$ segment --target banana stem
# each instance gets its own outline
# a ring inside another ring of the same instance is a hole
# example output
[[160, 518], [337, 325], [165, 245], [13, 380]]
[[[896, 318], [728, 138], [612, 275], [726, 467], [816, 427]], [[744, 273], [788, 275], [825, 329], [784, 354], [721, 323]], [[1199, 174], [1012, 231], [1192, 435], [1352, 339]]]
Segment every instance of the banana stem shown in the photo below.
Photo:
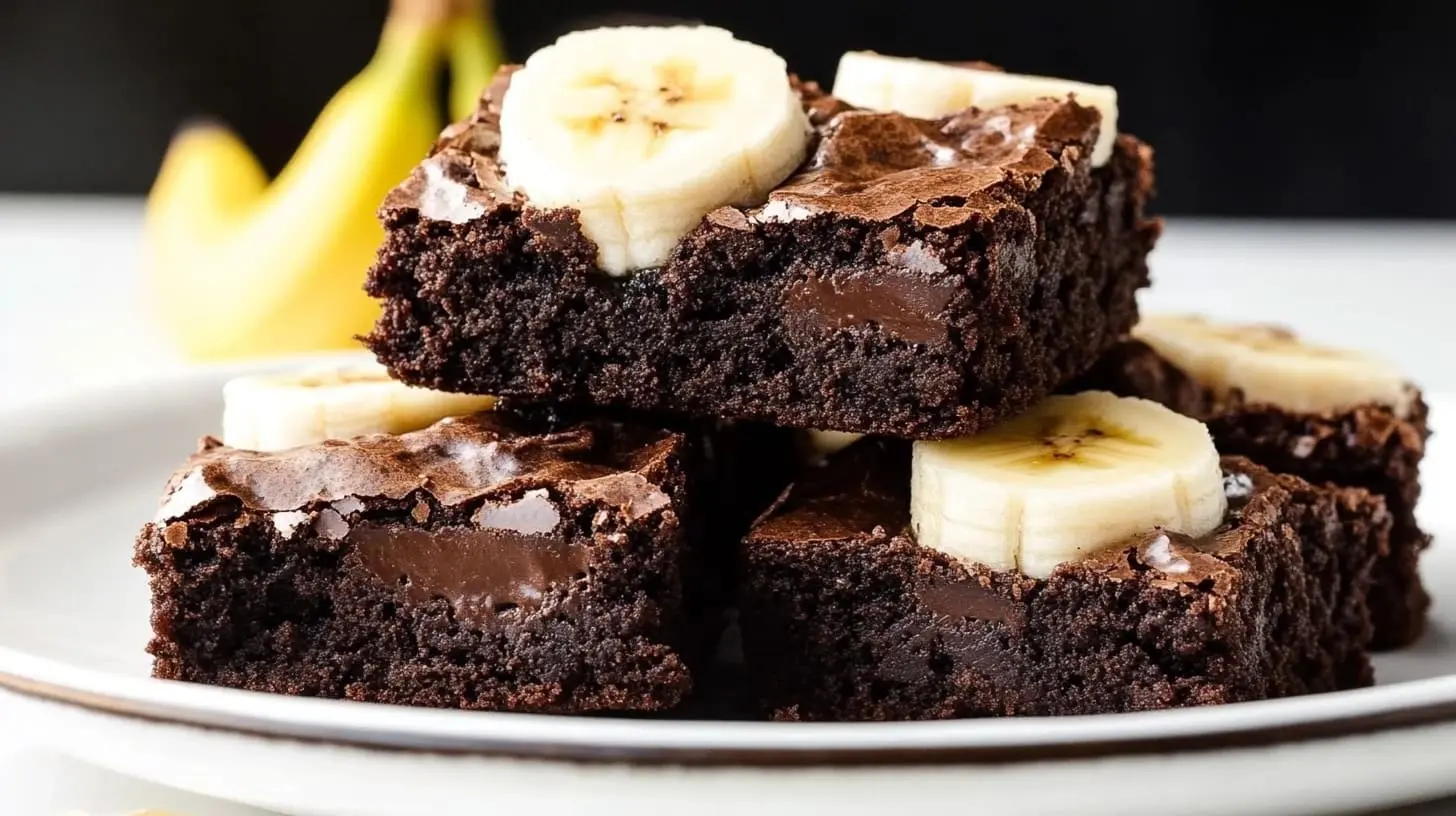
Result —
[[459, 14], [470, 14], [483, 0], [392, 0], [391, 8], [385, 22], [377, 50], [366, 72], [390, 76], [400, 81], [413, 82], [432, 75], [451, 30], [461, 18]]
[[392, 0], [388, 18], [389, 23], [410, 24], [420, 26], [437, 26], [460, 20], [480, 17], [484, 12], [485, 0]]
[[482, 92], [503, 60], [503, 49], [494, 23], [482, 9], [482, 13], [455, 21], [448, 36], [448, 43], [451, 80], [450, 97], [450, 114], [452, 119], [463, 119], [473, 112]]

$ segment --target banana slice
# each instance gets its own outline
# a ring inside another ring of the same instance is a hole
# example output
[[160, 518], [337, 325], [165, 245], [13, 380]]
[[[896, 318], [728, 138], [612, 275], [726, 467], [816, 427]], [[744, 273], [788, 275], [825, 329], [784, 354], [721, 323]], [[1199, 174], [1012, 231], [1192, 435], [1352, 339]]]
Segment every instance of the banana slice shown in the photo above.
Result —
[[664, 264], [675, 245], [710, 211], [722, 205], [755, 205], [800, 165], [808, 149], [810, 127], [798, 94], [790, 87], [785, 60], [766, 48], [735, 39], [729, 31], [710, 27], [616, 27], [574, 32], [532, 55], [514, 76], [502, 104], [500, 154], [509, 182], [539, 208], [570, 207], [579, 211], [582, 230], [598, 247], [598, 267], [614, 276]]
[[849, 446], [863, 437], [863, 434], [828, 430], [807, 430], [802, 433], [801, 439], [804, 458], [813, 465], [823, 463], [827, 458]]
[[952, 115], [972, 106], [986, 108], [1030, 102], [1039, 98], [1075, 96], [1077, 103], [1098, 109], [1102, 119], [1098, 139], [1090, 159], [1094, 167], [1103, 165], [1110, 158], [1117, 134], [1117, 91], [1109, 86], [1088, 84], [1064, 79], [1010, 73], [914, 59], [895, 57], [864, 51], [845, 53], [840, 59], [832, 94], [855, 106], [880, 111], [896, 111], [914, 117], [931, 119]]
[[1144, 315], [1132, 333], [1159, 354], [1219, 396], [1238, 390], [1247, 402], [1271, 405], [1295, 413], [1343, 412], [1364, 404], [1390, 406], [1401, 418], [1409, 414], [1414, 394], [1403, 374], [1393, 363], [1369, 354], [1308, 344], [1287, 330], [1277, 326], [1218, 323], [1192, 315]]
[[958, 440], [914, 443], [910, 515], [919, 544], [962, 559], [1045, 579], [1061, 563], [1080, 560], [1157, 527], [1198, 537], [1217, 528], [1225, 519], [1227, 504], [1219, 458], [1205, 426], [1152, 402], [1095, 391], [1048, 398], [1027, 413], [977, 436]]
[[370, 362], [355, 366], [319, 368], [285, 376], [248, 376], [232, 379], [224, 385], [223, 442], [229, 446], [249, 450], [272, 451], [375, 433], [397, 434], [424, 428], [446, 417], [464, 415], [492, 408], [494, 397], [452, 394], [407, 386], [390, 379], [383, 366]]

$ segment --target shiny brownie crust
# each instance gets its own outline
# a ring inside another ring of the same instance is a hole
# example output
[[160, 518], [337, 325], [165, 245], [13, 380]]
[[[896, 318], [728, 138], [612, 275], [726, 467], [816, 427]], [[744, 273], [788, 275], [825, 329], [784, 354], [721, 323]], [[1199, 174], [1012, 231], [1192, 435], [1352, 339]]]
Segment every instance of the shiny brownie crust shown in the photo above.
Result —
[[1421, 491], [1418, 469], [1430, 434], [1427, 405], [1417, 395], [1408, 418], [1397, 417], [1387, 406], [1365, 406], [1340, 414], [1293, 413], [1271, 406], [1245, 403], [1237, 393], [1221, 399], [1140, 341], [1125, 341], [1108, 354], [1081, 384], [1150, 399], [1207, 424], [1221, 453], [1247, 457], [1274, 471], [1296, 475], [1309, 481], [1364, 488], [1384, 498], [1394, 521], [1389, 550], [1375, 562], [1370, 601], [1375, 649], [1399, 648], [1416, 640], [1424, 629], [1430, 598], [1422, 584], [1418, 569], [1420, 556], [1431, 540], [1417, 525], [1415, 510]]
[[549, 428], [484, 414], [400, 437], [367, 437], [271, 455], [234, 450], [210, 440], [173, 478], [158, 518], [140, 531], [134, 561], [150, 576], [155, 676], [281, 694], [448, 708], [563, 713], [660, 710], [676, 706], [692, 688], [690, 660], [698, 633], [684, 603], [684, 581], [694, 563], [683, 532], [695, 522], [689, 503], [695, 462], [683, 435], [602, 422]]
[[1249, 498], [1210, 551], [1186, 555], [1193, 567], [1181, 575], [1162, 571], [1138, 545], [1060, 568], [1045, 581], [968, 565], [916, 545], [908, 532], [907, 454], [887, 442], [859, 442], [828, 464], [824, 473], [792, 488], [747, 538], [740, 606], [748, 673], [763, 715], [790, 720], [898, 720], [1023, 715], [1077, 715], [1207, 705], [1360, 687], [1374, 681], [1366, 647], [1370, 632], [1365, 600], [1372, 555], [1389, 535], [1389, 517], [1380, 501], [1359, 490], [1316, 488], [1294, 477], [1271, 474], [1244, 459], [1225, 458], [1225, 473], [1248, 478]]
[[[922, 438], [965, 435], [1022, 410], [1088, 368], [1137, 320], [1135, 292], [1149, 283], [1146, 259], [1162, 227], [1143, 213], [1154, 189], [1151, 148], [1122, 135], [1108, 165], [1093, 170], [1088, 159], [1098, 126], [1096, 112], [1067, 101], [968, 113], [935, 123], [851, 109], [807, 84], [803, 91], [819, 144], [805, 169], [783, 185], [765, 209], [718, 209], [681, 240], [666, 266], [614, 280], [595, 270], [595, 250], [568, 210], [538, 210], [507, 188], [494, 151], [498, 141], [498, 100], [508, 87], [508, 72], [486, 95], [476, 116], [447, 130], [435, 152], [380, 209], [387, 236], [365, 286], [384, 308], [367, 344], [397, 379], [446, 390], [765, 421], [775, 424]], [[939, 167], [931, 189], [919, 163], [953, 142], [964, 147], [954, 181]], [[431, 204], [453, 195], [466, 208], [458, 219]], [[1025, 144], [1006, 141], [1012, 133], [1035, 132]]]

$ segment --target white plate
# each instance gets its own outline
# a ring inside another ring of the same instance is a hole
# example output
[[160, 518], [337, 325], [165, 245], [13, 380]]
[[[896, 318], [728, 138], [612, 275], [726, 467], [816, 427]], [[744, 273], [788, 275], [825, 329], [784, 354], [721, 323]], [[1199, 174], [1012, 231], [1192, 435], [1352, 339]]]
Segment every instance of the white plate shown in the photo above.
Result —
[[[1379, 687], [1354, 692], [1190, 710], [1093, 717], [888, 724], [806, 724], [667, 722], [452, 712], [273, 696], [152, 680], [143, 647], [148, 631], [145, 577], [129, 566], [132, 536], [152, 511], [166, 476], [202, 434], [216, 429], [221, 381], [236, 371], [215, 369], [83, 395], [0, 418], [0, 727], [17, 724], [56, 749], [109, 768], [196, 792], [294, 813], [406, 816], [457, 812], [463, 801], [482, 812], [519, 805], [543, 812], [592, 812], [803, 813], [806, 807], [853, 815], [942, 803], [975, 803], [989, 812], [1059, 811], [1133, 813], [1342, 810], [1411, 801], [1456, 791], [1456, 614], [1456, 556], [1437, 546], [1425, 564], [1437, 602], [1432, 632], [1414, 649], [1378, 659]], [[1424, 520], [1441, 541], [1456, 535], [1456, 510], [1440, 498], [1456, 486], [1456, 459], [1436, 440], [1428, 457]], [[1438, 415], [1449, 401], [1433, 398]]]

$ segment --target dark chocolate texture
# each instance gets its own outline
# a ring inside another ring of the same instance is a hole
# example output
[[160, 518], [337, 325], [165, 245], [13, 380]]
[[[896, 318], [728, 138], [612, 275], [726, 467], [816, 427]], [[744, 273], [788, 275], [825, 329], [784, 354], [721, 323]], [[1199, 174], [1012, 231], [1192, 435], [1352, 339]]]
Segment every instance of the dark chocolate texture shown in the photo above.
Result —
[[1062, 565], [1046, 581], [963, 563], [914, 544], [908, 528], [908, 445], [870, 438], [845, 449], [789, 491], [746, 538], [740, 608], [750, 685], [765, 715], [785, 720], [889, 720], [1018, 715], [1075, 715], [1215, 704], [1357, 687], [1373, 682], [1366, 646], [1370, 625], [1365, 602], [1372, 559], [1389, 533], [1390, 521], [1382, 503], [1361, 490], [1317, 488], [1291, 476], [1274, 475], [1239, 457], [1224, 460], [1231, 515], [1223, 529], [1196, 540], [1154, 531], [1082, 562]]
[[966, 434], [1022, 410], [1086, 368], [1136, 321], [1135, 291], [1147, 284], [1146, 257], [1161, 228], [1143, 212], [1153, 192], [1151, 150], [1130, 136], [1120, 137], [1109, 165], [1093, 170], [1088, 159], [1100, 123], [1096, 110], [1053, 100], [926, 121], [853, 109], [807, 83], [799, 85], [816, 132], [812, 156], [761, 207], [716, 209], [680, 242], [665, 266], [613, 280], [595, 268], [596, 251], [569, 210], [540, 210], [508, 186], [497, 159], [499, 102], [510, 82], [504, 70], [473, 117], [446, 130], [434, 152], [380, 208], [388, 236], [366, 286], [385, 308], [367, 343], [395, 376], [412, 383], [459, 391], [772, 422], [783, 425], [928, 438]]
[[1423, 630], [1430, 601], [1418, 574], [1419, 557], [1431, 540], [1416, 523], [1415, 510], [1421, 491], [1419, 467], [1430, 432], [1427, 407], [1417, 395], [1408, 416], [1398, 417], [1388, 406], [1368, 405], [1341, 413], [1317, 414], [1285, 411], [1276, 406], [1246, 403], [1240, 394], [1217, 395], [1140, 341], [1129, 340], [1116, 347], [1083, 379], [1068, 389], [1097, 388], [1158, 401], [1174, 410], [1206, 422], [1220, 452], [1244, 456], [1276, 472], [1289, 473], [1311, 481], [1363, 488], [1383, 497], [1394, 520], [1388, 553], [1382, 553], [1374, 564], [1370, 604], [1374, 627], [1374, 649], [1392, 649], [1412, 643]]
[[449, 600], [457, 619], [480, 626], [499, 612], [535, 612], [553, 587], [567, 585], [586, 577], [589, 560], [585, 547], [545, 535], [527, 535], [494, 529], [451, 528], [426, 530], [408, 526], [364, 524], [354, 527], [344, 540], [356, 549], [360, 564], [385, 584], [403, 584], [408, 600], [422, 605], [437, 597]]
[[709, 580], [701, 541], [685, 542], [685, 531], [703, 529], [692, 499], [705, 464], [686, 434], [610, 421], [549, 421], [496, 411], [444, 422], [419, 432], [332, 442], [276, 453], [241, 452], [210, 441], [173, 479], [157, 519], [142, 530], [134, 556], [151, 579], [156, 676], [279, 693], [442, 707], [548, 712], [647, 711], [676, 707], [693, 685], [688, 666], [701, 631], [685, 598], [684, 580]]

